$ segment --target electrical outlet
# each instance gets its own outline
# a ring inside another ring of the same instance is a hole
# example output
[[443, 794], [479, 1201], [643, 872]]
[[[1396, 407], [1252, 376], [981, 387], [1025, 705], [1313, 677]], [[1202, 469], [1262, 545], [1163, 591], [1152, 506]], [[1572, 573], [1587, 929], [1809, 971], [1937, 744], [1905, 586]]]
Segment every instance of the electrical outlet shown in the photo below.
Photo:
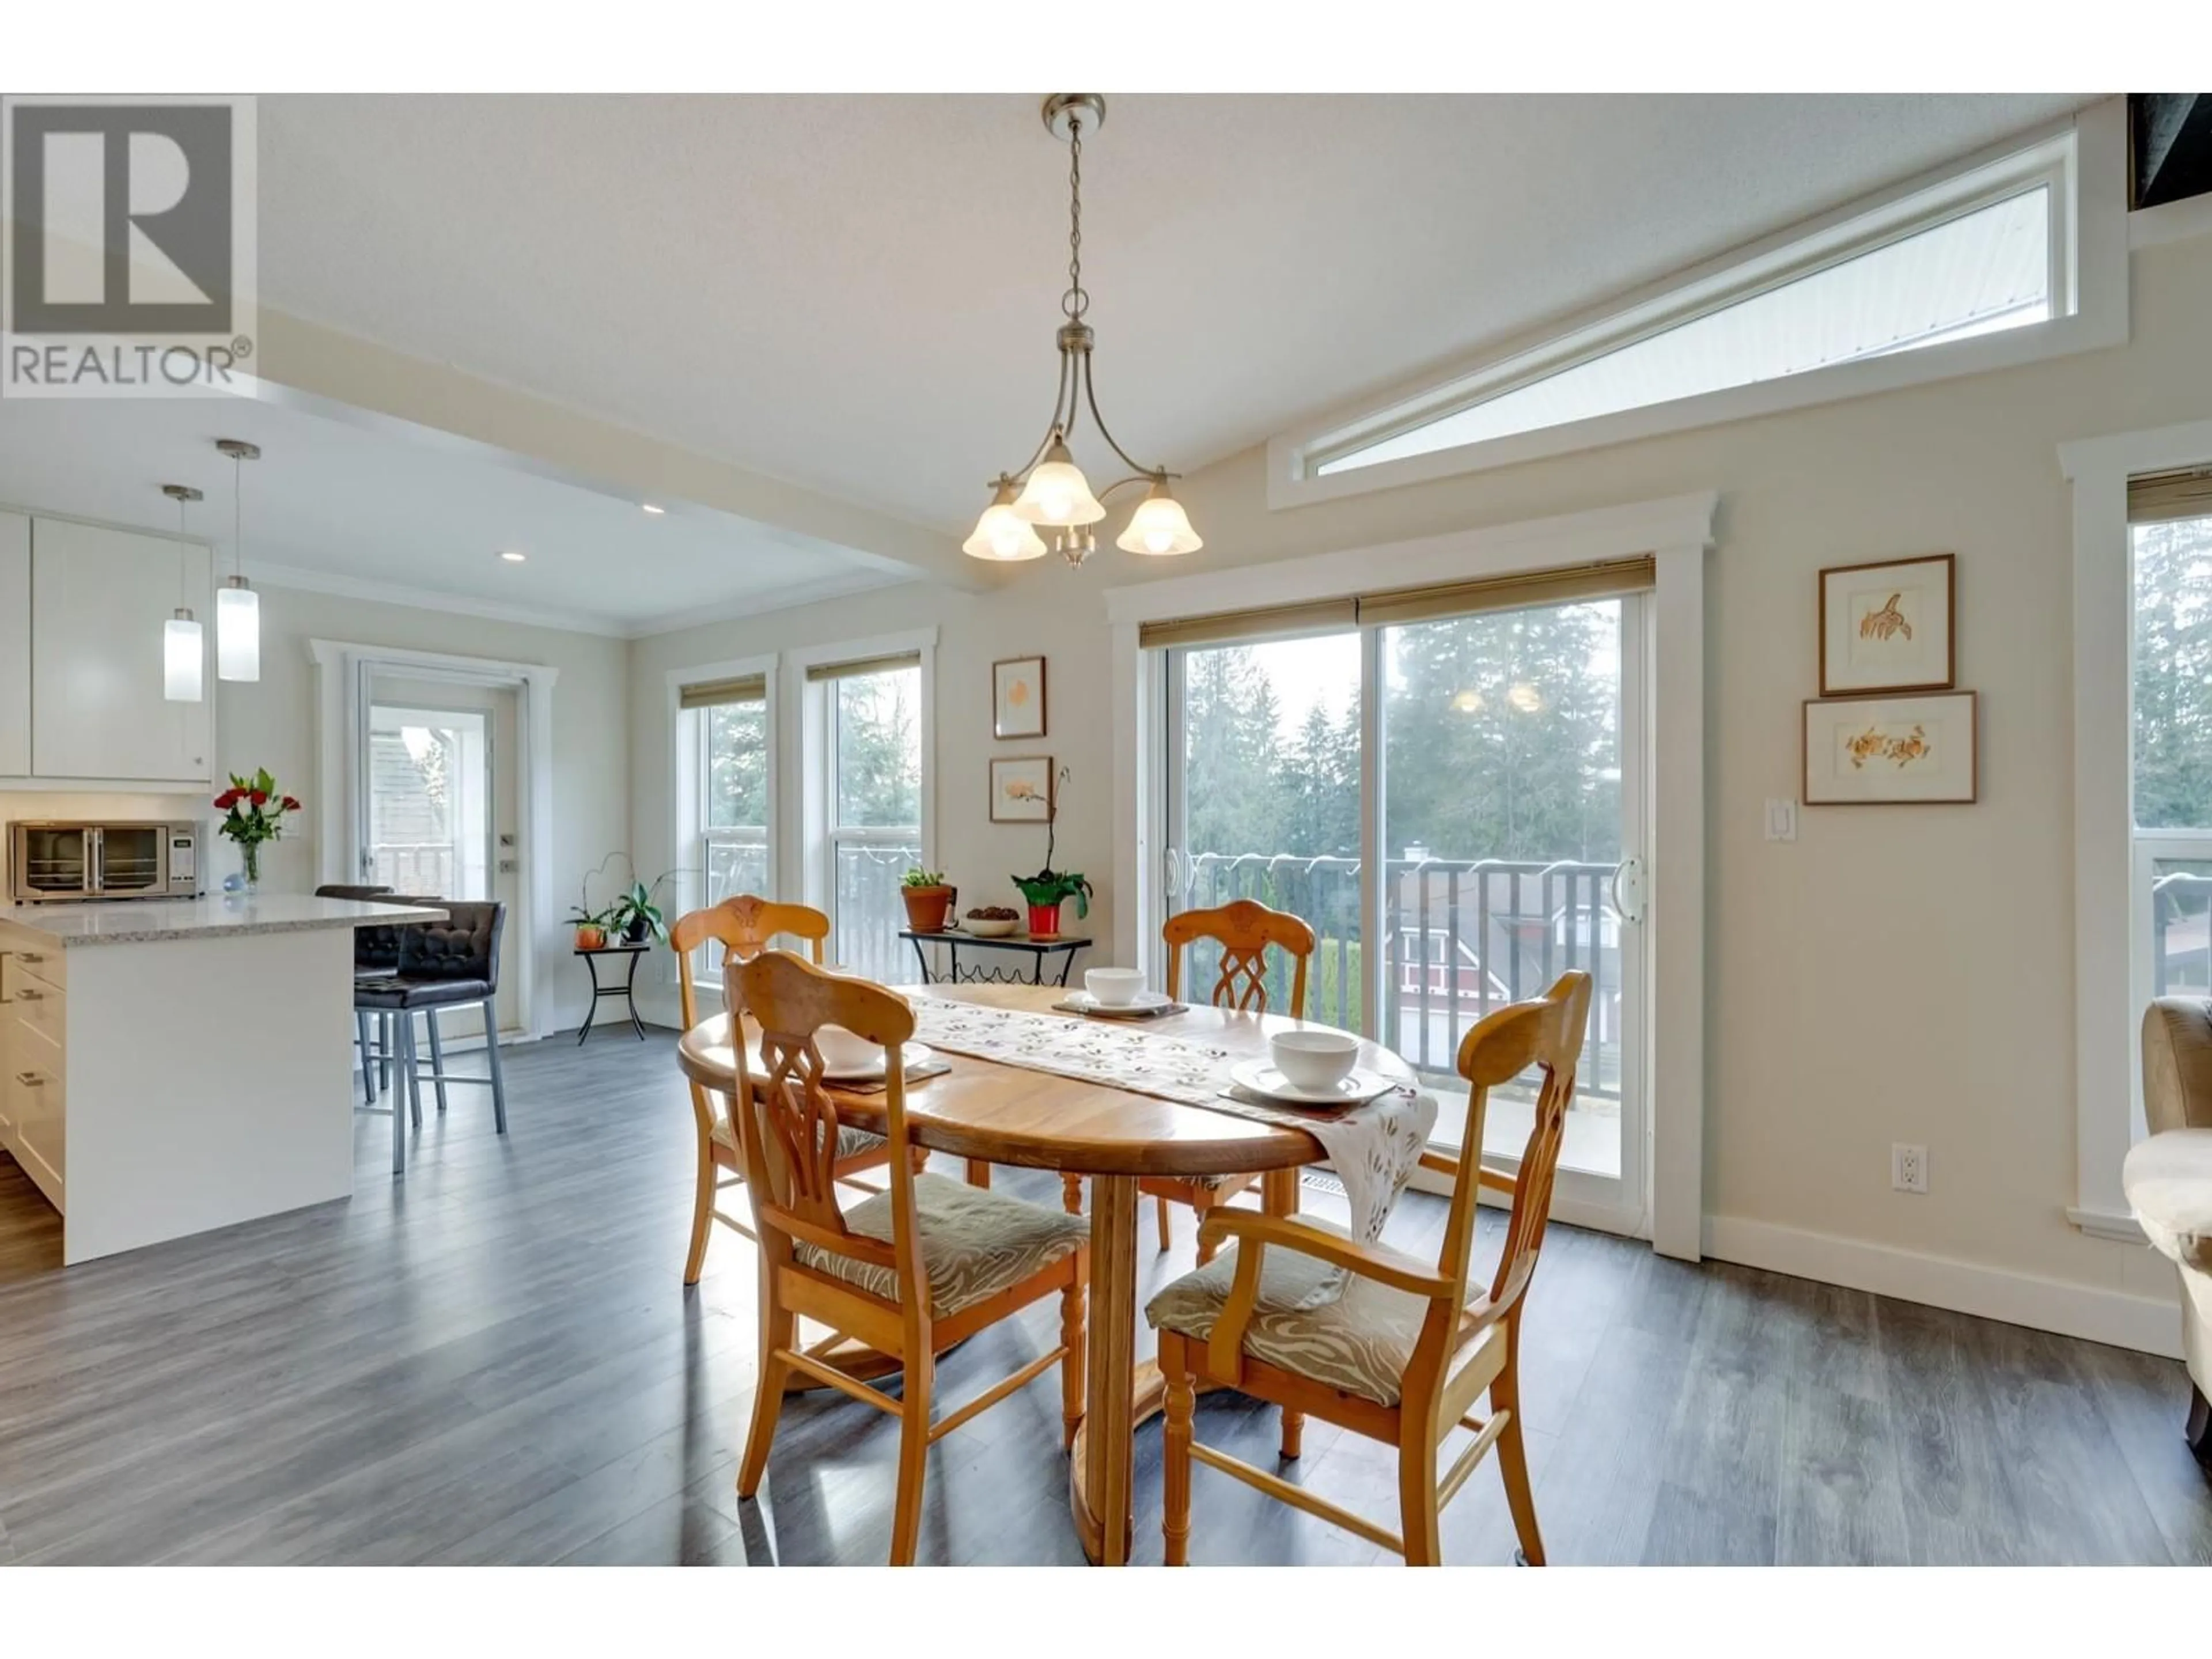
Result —
[[1892, 1147], [1892, 1187], [1897, 1191], [1924, 1194], [1929, 1191], [1927, 1149], [1923, 1146], [1898, 1143]]
[[1796, 838], [1796, 801], [1789, 799], [1767, 799], [1765, 809], [1765, 832], [1766, 840], [1771, 842], [1794, 842]]

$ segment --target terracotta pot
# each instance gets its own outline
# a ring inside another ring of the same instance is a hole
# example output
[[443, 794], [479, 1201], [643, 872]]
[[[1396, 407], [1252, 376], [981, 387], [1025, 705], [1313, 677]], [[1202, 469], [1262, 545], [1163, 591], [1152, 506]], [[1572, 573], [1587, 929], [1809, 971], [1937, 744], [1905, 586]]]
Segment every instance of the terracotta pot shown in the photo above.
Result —
[[1055, 937], [1060, 930], [1060, 904], [1056, 902], [1050, 904], [1031, 904], [1028, 905], [1029, 931], [1033, 939]]
[[905, 886], [901, 890], [908, 915], [910, 930], [919, 933], [933, 933], [944, 931], [957, 896], [957, 887], [948, 884], [927, 887]]
[[575, 945], [578, 950], [594, 951], [604, 948], [606, 943], [606, 935], [604, 927], [579, 926], [575, 930]]

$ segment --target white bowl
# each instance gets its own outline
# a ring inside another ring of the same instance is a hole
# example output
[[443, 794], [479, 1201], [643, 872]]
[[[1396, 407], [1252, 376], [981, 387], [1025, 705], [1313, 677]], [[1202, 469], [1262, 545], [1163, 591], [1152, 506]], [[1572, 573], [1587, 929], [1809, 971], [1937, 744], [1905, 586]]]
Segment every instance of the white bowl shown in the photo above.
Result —
[[1275, 1066], [1292, 1085], [1311, 1091], [1328, 1091], [1352, 1073], [1359, 1053], [1359, 1040], [1350, 1035], [1332, 1030], [1299, 1030], [1277, 1033], [1270, 1038], [1270, 1054]]
[[825, 1024], [817, 1029], [814, 1041], [823, 1060], [826, 1076], [839, 1076], [859, 1073], [883, 1065], [883, 1051], [879, 1044], [872, 1043], [847, 1029], [835, 1024]]
[[1085, 988], [1093, 1000], [1103, 1007], [1125, 1007], [1133, 1004], [1145, 987], [1145, 974], [1139, 969], [1108, 967], [1086, 969], [1085, 976]]
[[973, 916], [961, 919], [959, 925], [965, 931], [977, 938], [997, 938], [1009, 936], [1017, 931], [1020, 925], [1018, 918], [981, 918]]

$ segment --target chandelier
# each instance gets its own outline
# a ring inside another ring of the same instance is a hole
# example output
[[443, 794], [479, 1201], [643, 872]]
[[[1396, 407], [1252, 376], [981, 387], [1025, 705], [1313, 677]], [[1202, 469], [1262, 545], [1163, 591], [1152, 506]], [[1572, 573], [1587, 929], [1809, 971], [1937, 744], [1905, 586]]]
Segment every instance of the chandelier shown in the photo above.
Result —
[[[1084, 132], [1097, 131], [1105, 116], [1104, 99], [1097, 94], [1057, 94], [1044, 100], [1042, 116], [1048, 129], [1069, 144], [1071, 206], [1069, 284], [1060, 303], [1065, 319], [1056, 333], [1060, 372], [1052, 419], [1044, 438], [1022, 468], [994, 480], [994, 497], [963, 550], [978, 559], [1004, 562], [1041, 557], [1048, 550], [1038, 528], [1050, 532], [1053, 547], [1073, 566], [1079, 566], [1096, 548], [1095, 526], [1107, 515], [1106, 499], [1131, 485], [1149, 487], [1115, 544], [1133, 555], [1165, 556], [1194, 552], [1204, 545], [1168, 485], [1176, 475], [1163, 466], [1147, 467], [1133, 459], [1109, 430], [1097, 407], [1091, 367], [1095, 333], [1085, 319], [1090, 298], [1081, 282], [1081, 159]], [[1085, 409], [1100, 438], [1130, 473], [1094, 494], [1068, 447]]]

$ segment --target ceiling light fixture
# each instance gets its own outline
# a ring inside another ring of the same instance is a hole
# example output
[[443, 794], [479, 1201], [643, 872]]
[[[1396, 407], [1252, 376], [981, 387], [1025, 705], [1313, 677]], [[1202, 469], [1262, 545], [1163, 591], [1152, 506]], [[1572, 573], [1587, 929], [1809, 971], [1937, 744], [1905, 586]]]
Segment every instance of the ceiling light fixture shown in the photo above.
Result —
[[503, 561], [512, 563], [520, 563], [526, 562], [526, 555], [523, 552], [514, 550], [501, 550], [497, 556]]
[[216, 594], [216, 612], [218, 678], [233, 682], [258, 682], [260, 633], [258, 598], [242, 573], [242, 462], [261, 458], [258, 446], [242, 440], [218, 439], [216, 447], [234, 461], [234, 574]]
[[[204, 699], [204, 647], [202, 626], [186, 604], [188, 574], [182, 545], [179, 553], [180, 603], [171, 619], [165, 622], [163, 639], [164, 696], [167, 701], [197, 702]], [[186, 536], [185, 505], [204, 499], [202, 490], [191, 486], [170, 483], [161, 486], [162, 493], [178, 503], [180, 538]]]
[[[1166, 556], [1194, 552], [1204, 545], [1168, 485], [1176, 475], [1164, 466], [1146, 467], [1133, 459], [1108, 430], [1097, 407], [1091, 367], [1095, 333], [1085, 319], [1090, 298], [1080, 280], [1080, 168], [1083, 134], [1098, 130], [1105, 116], [1105, 100], [1097, 94], [1055, 94], [1043, 101], [1042, 116], [1048, 130], [1071, 147], [1071, 211], [1069, 285], [1060, 302], [1065, 319], [1055, 336], [1060, 362], [1059, 390], [1048, 433], [1023, 467], [993, 481], [994, 498], [962, 548], [969, 556], [993, 562], [1040, 558], [1048, 547], [1031, 526], [1051, 531], [1053, 545], [1072, 566], [1079, 566], [1096, 548], [1095, 524], [1107, 515], [1106, 499], [1130, 484], [1150, 486], [1115, 544], [1132, 554]], [[1104, 443], [1132, 472], [1095, 495], [1067, 446], [1085, 409]]]

